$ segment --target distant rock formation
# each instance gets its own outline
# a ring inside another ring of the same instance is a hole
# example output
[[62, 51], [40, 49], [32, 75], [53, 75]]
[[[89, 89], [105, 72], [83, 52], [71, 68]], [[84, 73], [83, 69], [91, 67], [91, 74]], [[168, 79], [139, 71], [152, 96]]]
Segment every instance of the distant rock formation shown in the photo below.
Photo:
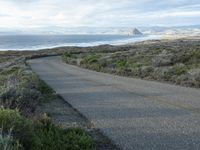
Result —
[[128, 35], [131, 36], [142, 36], [144, 34], [141, 32], [136, 28], [135, 28], [129, 32]]

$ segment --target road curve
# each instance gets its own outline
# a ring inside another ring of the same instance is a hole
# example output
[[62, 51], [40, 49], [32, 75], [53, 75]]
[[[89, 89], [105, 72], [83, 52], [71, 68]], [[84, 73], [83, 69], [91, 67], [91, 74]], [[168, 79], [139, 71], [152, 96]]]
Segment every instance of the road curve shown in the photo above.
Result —
[[29, 62], [33, 70], [49, 85], [68, 102], [75, 108], [84, 115], [98, 128], [106, 135], [117, 145], [122, 149], [127, 150], [196, 150], [200, 149], [200, 90], [153, 82], [127, 78], [91, 71], [62, 63], [58, 57], [47, 57], [43, 58], [30, 60]]

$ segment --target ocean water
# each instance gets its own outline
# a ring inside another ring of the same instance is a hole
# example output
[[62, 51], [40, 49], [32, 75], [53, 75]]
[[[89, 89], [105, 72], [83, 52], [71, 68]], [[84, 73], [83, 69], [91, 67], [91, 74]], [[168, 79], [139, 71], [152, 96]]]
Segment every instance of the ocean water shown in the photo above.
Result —
[[160, 37], [156, 36], [145, 36], [135, 37], [123, 35], [0, 35], [0, 50], [37, 50], [47, 48], [59, 47], [66, 46], [83, 46], [81, 47], [89, 46], [93, 46], [107, 44], [116, 45], [120, 44], [124, 44], [134, 42], [147, 40], [152, 39], [157, 39]]

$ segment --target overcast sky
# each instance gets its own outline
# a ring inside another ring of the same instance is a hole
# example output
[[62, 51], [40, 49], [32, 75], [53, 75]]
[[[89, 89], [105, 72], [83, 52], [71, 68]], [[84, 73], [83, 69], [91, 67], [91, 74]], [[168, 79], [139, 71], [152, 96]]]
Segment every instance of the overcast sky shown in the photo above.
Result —
[[175, 25], [181, 25], [200, 24], [200, 0], [0, 0], [0, 28], [21, 28], [55, 26], [69, 27], [88, 26], [102, 27], [129, 26], [135, 26], [164, 25], [168, 26]]

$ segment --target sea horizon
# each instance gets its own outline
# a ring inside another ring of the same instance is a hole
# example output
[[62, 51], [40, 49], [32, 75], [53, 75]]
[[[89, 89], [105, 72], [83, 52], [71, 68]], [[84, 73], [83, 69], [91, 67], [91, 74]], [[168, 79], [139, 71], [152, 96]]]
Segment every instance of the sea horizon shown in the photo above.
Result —
[[76, 34], [56, 35], [49, 35], [41, 34], [43, 35], [27, 34], [14, 34], [12, 35], [0, 35], [0, 51], [7, 51], [11, 50], [14, 51], [35, 50], [47, 49], [51, 48], [62, 47], [72, 46], [83, 47], [93, 46], [106, 45], [122, 45], [137, 42], [149, 40], [160, 39], [162, 35], [152, 35], [132, 36], [116, 34]]

